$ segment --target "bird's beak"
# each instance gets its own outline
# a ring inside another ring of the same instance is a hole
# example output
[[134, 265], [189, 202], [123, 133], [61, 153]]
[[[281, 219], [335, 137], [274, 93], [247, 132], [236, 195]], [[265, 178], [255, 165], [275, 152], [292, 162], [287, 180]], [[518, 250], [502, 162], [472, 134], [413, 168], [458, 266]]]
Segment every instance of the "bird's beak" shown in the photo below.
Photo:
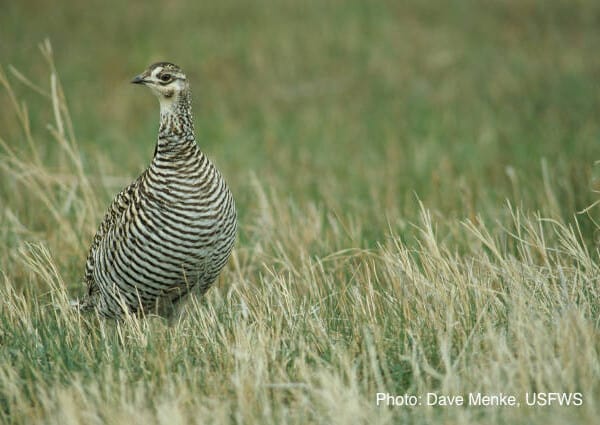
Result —
[[144, 84], [148, 81], [144, 78], [144, 76], [145, 75], [141, 74], [136, 76], [131, 80], [131, 83], [136, 84]]

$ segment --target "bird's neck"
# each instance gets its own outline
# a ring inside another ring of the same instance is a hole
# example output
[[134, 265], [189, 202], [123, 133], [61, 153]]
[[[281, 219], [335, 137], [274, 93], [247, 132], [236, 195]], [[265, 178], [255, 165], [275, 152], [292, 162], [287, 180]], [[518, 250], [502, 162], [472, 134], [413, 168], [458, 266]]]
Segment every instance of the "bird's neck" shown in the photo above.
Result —
[[191, 97], [189, 92], [183, 92], [174, 99], [161, 99], [160, 104], [160, 121], [158, 139], [156, 150], [156, 155], [161, 155], [167, 157], [171, 157], [186, 153], [196, 148], [191, 108]]

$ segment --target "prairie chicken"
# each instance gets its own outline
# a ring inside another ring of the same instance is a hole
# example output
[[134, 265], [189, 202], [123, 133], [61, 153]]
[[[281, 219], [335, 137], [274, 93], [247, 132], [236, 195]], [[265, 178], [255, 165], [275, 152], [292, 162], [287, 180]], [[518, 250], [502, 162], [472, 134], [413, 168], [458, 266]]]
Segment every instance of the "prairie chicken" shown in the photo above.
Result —
[[236, 236], [236, 212], [233, 197], [220, 173], [199, 149], [195, 139], [192, 120], [190, 87], [186, 76], [179, 67], [171, 63], [162, 62], [153, 64], [144, 72], [133, 79], [132, 83], [146, 85], [158, 97], [160, 105], [160, 123], [157, 143], [151, 164], [139, 177], [117, 195], [110, 206], [93, 240], [85, 267], [85, 281], [88, 289], [87, 296], [78, 304], [81, 309], [96, 309], [105, 317], [120, 318], [124, 313], [169, 315], [178, 302], [193, 289], [203, 294], [216, 279], [229, 258]]

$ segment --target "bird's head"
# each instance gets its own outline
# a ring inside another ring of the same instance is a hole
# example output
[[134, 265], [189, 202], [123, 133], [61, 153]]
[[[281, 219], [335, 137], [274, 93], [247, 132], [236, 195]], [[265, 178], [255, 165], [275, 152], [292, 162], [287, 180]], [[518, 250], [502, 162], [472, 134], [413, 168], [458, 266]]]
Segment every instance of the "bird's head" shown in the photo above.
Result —
[[182, 101], [187, 101], [189, 96], [189, 84], [186, 76], [181, 69], [177, 65], [167, 62], [159, 62], [151, 65], [142, 73], [136, 76], [131, 82], [135, 84], [141, 84], [149, 87], [154, 94], [158, 97], [161, 108], [161, 112], [169, 112]]

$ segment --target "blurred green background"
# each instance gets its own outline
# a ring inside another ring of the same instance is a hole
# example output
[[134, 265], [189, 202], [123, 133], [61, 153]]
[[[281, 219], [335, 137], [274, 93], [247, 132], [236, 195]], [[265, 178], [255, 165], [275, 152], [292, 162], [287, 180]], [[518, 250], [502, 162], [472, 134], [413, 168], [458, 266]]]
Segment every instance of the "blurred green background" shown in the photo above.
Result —
[[[416, 195], [429, 207], [453, 218], [498, 217], [507, 197], [515, 205], [568, 219], [596, 200], [594, 160], [600, 159], [600, 1], [476, 0], [434, 1], [149, 1], [134, 3], [118, 1], [56, 2], [30, 0], [4, 2], [0, 19], [0, 64], [10, 64], [45, 87], [49, 85], [47, 69], [37, 47], [47, 36], [53, 44], [56, 64], [67, 98], [88, 172], [131, 179], [149, 163], [156, 139], [158, 105], [149, 93], [129, 84], [129, 80], [155, 60], [169, 60], [182, 66], [192, 81], [197, 138], [203, 150], [214, 159], [229, 181], [239, 204], [242, 227], [256, 195], [250, 184], [252, 174], [265, 188], [287, 195], [292, 204], [314, 203], [326, 211], [349, 220], [360, 217], [361, 239], [367, 246], [385, 236], [390, 225], [402, 227], [417, 216]], [[51, 109], [32, 91], [21, 86], [17, 93], [28, 102], [34, 135], [49, 164], [58, 161], [44, 124], [52, 120]], [[0, 92], [0, 133], [9, 145], [18, 146], [22, 137], [4, 93]], [[106, 202], [117, 191], [106, 188]]]

